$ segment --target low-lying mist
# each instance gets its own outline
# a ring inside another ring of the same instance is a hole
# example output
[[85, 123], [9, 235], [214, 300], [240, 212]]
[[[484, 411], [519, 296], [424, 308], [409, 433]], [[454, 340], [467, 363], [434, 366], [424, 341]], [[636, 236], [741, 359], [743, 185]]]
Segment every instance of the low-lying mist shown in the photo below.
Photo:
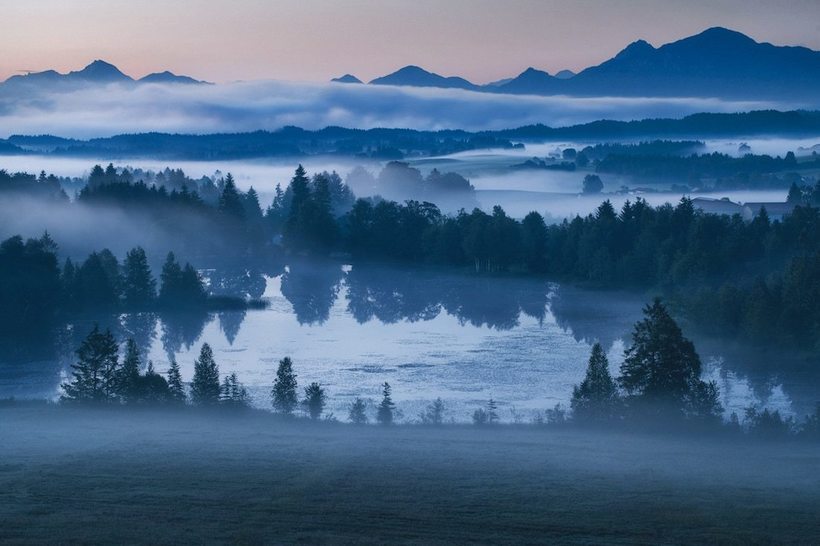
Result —
[[501, 129], [537, 123], [560, 126], [606, 119], [626, 120], [657, 117], [679, 117], [698, 112], [736, 112], [767, 108], [788, 109], [807, 105], [754, 101], [731, 101], [697, 98], [594, 98], [518, 96], [470, 92], [463, 90], [339, 84], [318, 84], [257, 81], [217, 85], [145, 85], [134, 87], [121, 87], [115, 84], [60, 92], [0, 87], [0, 126], [4, 137], [13, 134], [52, 134], [69, 137], [85, 138], [146, 131], [195, 133], [238, 132], [264, 129], [273, 130], [289, 124], [315, 130], [330, 125], [356, 128], [393, 127], [420, 129], [457, 128], [471, 130]]

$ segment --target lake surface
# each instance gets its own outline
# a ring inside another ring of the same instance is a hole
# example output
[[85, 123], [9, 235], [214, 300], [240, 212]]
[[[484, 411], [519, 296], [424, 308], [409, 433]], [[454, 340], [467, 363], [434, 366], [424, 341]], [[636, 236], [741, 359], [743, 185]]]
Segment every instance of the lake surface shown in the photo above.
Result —
[[[269, 395], [279, 358], [292, 356], [300, 387], [316, 380], [325, 386], [329, 396], [329, 411], [346, 420], [348, 404], [358, 395], [377, 404], [382, 383], [388, 380], [404, 419], [412, 422], [427, 403], [440, 396], [446, 403], [448, 420], [469, 421], [472, 411], [492, 398], [498, 401], [503, 421], [527, 420], [559, 403], [567, 406], [573, 385], [582, 379], [592, 343], [598, 339], [608, 352], [615, 375], [633, 323], [640, 318], [645, 299], [637, 295], [586, 291], [531, 279], [475, 277], [429, 271], [404, 271], [388, 268], [344, 266], [336, 263], [293, 263], [280, 276], [268, 277], [252, 272], [237, 281], [248, 295], [265, 297], [270, 303], [266, 310], [179, 316], [148, 313], [89, 318], [66, 325], [35, 340], [7, 340], [0, 351], [0, 397], [55, 398], [70, 369], [74, 350], [96, 321], [114, 331], [120, 339], [134, 336], [158, 371], [165, 372], [172, 356], [180, 363], [184, 380], [191, 380], [194, 361], [203, 342], [211, 344], [222, 376], [236, 371], [258, 407], [269, 407]], [[727, 410], [739, 412], [751, 404], [766, 405], [790, 415], [808, 413], [819, 398], [817, 363], [778, 358], [695, 338], [708, 379], [718, 380]]]

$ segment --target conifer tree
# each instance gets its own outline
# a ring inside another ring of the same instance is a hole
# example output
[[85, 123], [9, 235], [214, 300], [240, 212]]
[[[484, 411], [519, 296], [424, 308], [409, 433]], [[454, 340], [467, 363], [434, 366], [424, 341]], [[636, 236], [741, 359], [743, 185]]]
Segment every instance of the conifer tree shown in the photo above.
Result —
[[298, 403], [297, 396], [297, 376], [293, 371], [292, 362], [289, 357], [284, 357], [279, 363], [277, 374], [272, 390], [272, 406], [277, 413], [288, 416], [292, 414]]
[[494, 399], [490, 398], [487, 404], [486, 412], [487, 416], [487, 424], [496, 424], [499, 420], [499, 416], [497, 412], [497, 404]]
[[320, 418], [326, 404], [326, 393], [319, 383], [314, 382], [305, 388], [305, 397], [303, 401], [303, 404], [311, 419], [315, 420]]
[[187, 398], [182, 380], [179, 366], [175, 359], [172, 359], [167, 373], [168, 377], [167, 380], [169, 388], [169, 394], [172, 402], [185, 403], [186, 399]]
[[224, 378], [221, 389], [220, 401], [224, 405], [237, 409], [245, 408], [249, 406], [249, 398], [247, 390], [239, 380], [235, 372], [234, 372]]
[[609, 371], [609, 362], [600, 343], [594, 343], [585, 376], [580, 385], [574, 387], [571, 401], [571, 405], [575, 418], [581, 421], [604, 421], [610, 419], [614, 416], [618, 399], [617, 387]]
[[376, 420], [383, 425], [390, 425], [393, 423], [395, 406], [394, 402], [392, 401], [391, 388], [388, 382], [383, 383], [383, 397], [378, 407]]
[[138, 348], [136, 342], [130, 338], [127, 341], [124, 357], [119, 371], [118, 386], [118, 392], [121, 399], [127, 403], [132, 403], [137, 401], [140, 395], [139, 391], [140, 383], [140, 372], [141, 360]]
[[229, 172], [225, 179], [224, 187], [218, 203], [218, 210], [228, 217], [241, 221], [245, 219], [245, 208], [239, 193], [234, 182], [232, 175]]
[[204, 343], [201, 349], [200, 356], [195, 362], [193, 379], [191, 385], [191, 399], [194, 404], [200, 406], [212, 406], [218, 404], [220, 399], [220, 391], [219, 372], [218, 367], [214, 359], [212, 350], [208, 344]]
[[90, 402], [96, 403], [116, 401], [116, 397], [119, 377], [118, 348], [117, 343], [112, 333], [108, 329], [103, 334], [96, 324], [92, 331], [81, 344], [76, 353], [78, 358], [77, 364], [72, 365], [72, 377], [71, 381], [62, 385], [63, 393], [61, 399], [67, 401]]
[[367, 424], [368, 420], [366, 413], [366, 403], [361, 398], [357, 397], [351, 404], [349, 408], [348, 418], [351, 423], [358, 425]]
[[141, 247], [136, 247], [127, 253], [126, 257], [123, 264], [124, 274], [124, 293], [125, 303], [130, 307], [145, 306], [153, 302], [156, 297], [156, 281], [152, 275], [145, 252]]
[[701, 362], [692, 342], [684, 337], [680, 328], [658, 298], [644, 309], [645, 318], [636, 324], [632, 336], [632, 345], [626, 350], [619, 381], [630, 396], [631, 403], [646, 407], [652, 412], [669, 416], [691, 415], [707, 411], [717, 411], [717, 385], [707, 386], [701, 379]]

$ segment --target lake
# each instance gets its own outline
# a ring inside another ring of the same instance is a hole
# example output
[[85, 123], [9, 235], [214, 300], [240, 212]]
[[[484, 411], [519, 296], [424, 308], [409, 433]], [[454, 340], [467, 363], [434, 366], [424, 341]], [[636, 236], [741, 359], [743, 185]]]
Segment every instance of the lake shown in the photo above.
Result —
[[[490, 278], [432, 271], [409, 271], [373, 266], [352, 267], [336, 263], [293, 263], [275, 277], [253, 272], [219, 284], [270, 301], [267, 310], [174, 316], [148, 313], [87, 317], [28, 340], [6, 340], [0, 352], [0, 397], [55, 398], [70, 369], [74, 350], [96, 321], [114, 331], [120, 339], [135, 337], [159, 372], [165, 372], [172, 356], [179, 362], [184, 380], [189, 381], [202, 342], [211, 344], [222, 375], [236, 372], [258, 407], [269, 407], [269, 394], [279, 359], [290, 355], [301, 387], [317, 380], [328, 390], [330, 412], [345, 420], [349, 403], [358, 395], [377, 404], [382, 383], [388, 380], [404, 420], [412, 421], [432, 399], [440, 397], [447, 403], [447, 419], [468, 422], [473, 410], [492, 398], [498, 401], [503, 421], [528, 420], [557, 404], [568, 405], [572, 387], [582, 379], [592, 343], [598, 339], [607, 351], [615, 375], [633, 323], [640, 318], [645, 298], [632, 294], [587, 291], [538, 280], [507, 277]], [[756, 403], [802, 417], [820, 397], [817, 363], [779, 356], [776, 360], [762, 353], [694, 337], [708, 378], [718, 381], [728, 414]]]

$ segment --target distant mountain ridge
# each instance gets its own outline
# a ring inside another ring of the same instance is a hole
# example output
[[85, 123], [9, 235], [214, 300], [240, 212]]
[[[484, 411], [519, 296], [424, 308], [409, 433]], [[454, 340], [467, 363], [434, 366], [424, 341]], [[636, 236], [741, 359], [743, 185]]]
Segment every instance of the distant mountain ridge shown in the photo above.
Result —
[[40, 72], [33, 72], [22, 75], [11, 76], [2, 84], [11, 86], [26, 85], [39, 85], [82, 84], [108, 84], [112, 83], [131, 84], [151, 83], [178, 84], [201, 84], [208, 83], [183, 75], [178, 75], [168, 71], [149, 74], [137, 80], [125, 74], [112, 64], [102, 60], [96, 60], [80, 70], [62, 74], [54, 70], [48, 70]]
[[652, 97], [708, 97], [738, 99], [811, 99], [815, 101], [820, 94], [820, 52], [797, 46], [780, 46], [758, 42], [739, 32], [720, 27], [712, 27], [700, 33], [656, 48], [644, 40], [638, 40], [630, 44], [611, 59], [575, 74], [565, 70], [555, 75], [531, 67], [517, 76], [484, 85], [479, 85], [457, 76], [445, 77], [412, 65], [373, 80], [369, 84], [423, 87], [455, 88], [494, 93], [546, 95]]
[[365, 158], [372, 157], [372, 152], [387, 147], [407, 156], [438, 156], [465, 150], [511, 147], [517, 142], [527, 142], [593, 140], [601, 142], [646, 139], [701, 139], [713, 137], [751, 138], [757, 135], [803, 137], [816, 137], [820, 132], [820, 111], [753, 111], [748, 113], [726, 114], [695, 114], [679, 119], [647, 119], [636, 121], [620, 121], [604, 120], [578, 125], [555, 127], [538, 124], [503, 130], [473, 132], [461, 130], [426, 131], [394, 128], [358, 129], [328, 127], [318, 130], [307, 130], [292, 126], [273, 131], [258, 131], [247, 133], [186, 134], [148, 133], [127, 134], [84, 140], [45, 135], [13, 135], [6, 139], [0, 139], [0, 155], [43, 154], [64, 157], [102, 158], [107, 157], [149, 157], [155, 159], [194, 160], [213, 160], [276, 157], [297, 157], [305, 155], [334, 155]]

